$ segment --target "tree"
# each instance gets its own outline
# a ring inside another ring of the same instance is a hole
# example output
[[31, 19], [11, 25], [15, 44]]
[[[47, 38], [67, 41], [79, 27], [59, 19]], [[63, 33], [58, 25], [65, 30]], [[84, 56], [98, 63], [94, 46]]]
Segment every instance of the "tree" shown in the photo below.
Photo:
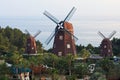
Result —
[[89, 66], [85, 63], [80, 63], [76, 66], [75, 66], [74, 70], [76, 75], [77, 75], [78, 78], [83, 78], [85, 74], [86, 76], [88, 74], [88, 70], [87, 66]]
[[85, 59], [89, 57], [90, 56], [90, 52], [88, 50], [84, 49], [82, 49], [80, 53], [80, 56]]
[[5, 63], [1, 64], [0, 65], [0, 80], [9, 80], [7, 75], [10, 73], [10, 70]]
[[119, 50], [120, 44], [120, 39], [116, 38], [113, 38], [112, 43], [113, 51], [114, 55], [120, 55], [119, 52], [120, 54], [120, 48]]
[[45, 54], [43, 55], [44, 59], [43, 60], [44, 64], [48, 66], [49, 67], [55, 68], [56, 65], [58, 61], [58, 56], [55, 55], [51, 53], [47, 53], [49, 54]]
[[71, 76], [72, 73], [71, 70], [73, 66], [72, 67], [73, 64], [72, 63], [74, 59], [73, 55], [72, 54], [68, 54], [66, 57], [66, 60], [68, 63], [69, 75]]
[[85, 46], [80, 45], [76, 45], [76, 49], [78, 53], [79, 54], [81, 50], [85, 48]]
[[40, 41], [38, 39], [36, 42], [37, 47], [37, 51], [38, 53], [42, 53], [43, 51], [42, 45]]
[[108, 58], [103, 58], [105, 59], [100, 60], [97, 64], [103, 69], [106, 75], [106, 78], [108, 78], [108, 74], [110, 73], [110, 70], [114, 68], [114, 64], [113, 61], [112, 61]]
[[67, 72], [68, 68], [68, 63], [65, 57], [60, 57], [59, 56], [58, 61], [55, 66], [55, 67], [58, 71], [59, 73], [65, 75], [68, 71]]
[[86, 48], [90, 53], [94, 53], [94, 46], [93, 48], [92, 44], [88, 44]]

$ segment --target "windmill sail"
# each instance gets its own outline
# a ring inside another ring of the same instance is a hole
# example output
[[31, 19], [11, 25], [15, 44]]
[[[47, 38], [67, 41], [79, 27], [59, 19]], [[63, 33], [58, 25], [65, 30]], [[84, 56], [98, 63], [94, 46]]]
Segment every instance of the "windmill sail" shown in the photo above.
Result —
[[77, 37], [70, 33], [67, 29], [62, 29], [66, 32], [67, 32], [68, 35], [74, 38], [75, 42], [76, 41], [79, 39]]
[[106, 38], [99, 30], [98, 34], [104, 39]]
[[114, 36], [112, 35], [115, 35], [116, 31], [113, 31], [109, 36], [108, 38], [110, 39]]
[[57, 24], [59, 23], [59, 20], [49, 13], [50, 12], [44, 11], [46, 12], [42, 13], [50, 19]]
[[41, 32], [42, 31], [38, 31], [34, 36], [34, 38], [38, 36]]
[[26, 35], [30, 35], [29, 31], [25, 29], [25, 32], [28, 34]]
[[76, 9], [77, 8], [73, 7], [64, 20], [65, 21], [69, 21], [70, 19], [73, 15], [76, 10]]
[[55, 33], [55, 30], [54, 30], [45, 42], [47, 45], [48, 45], [53, 38], [58, 32], [58, 29]]

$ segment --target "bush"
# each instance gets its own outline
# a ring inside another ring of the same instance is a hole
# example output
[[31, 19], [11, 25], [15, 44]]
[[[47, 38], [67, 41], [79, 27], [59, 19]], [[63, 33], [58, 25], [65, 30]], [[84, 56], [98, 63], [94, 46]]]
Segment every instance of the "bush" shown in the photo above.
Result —
[[9, 80], [9, 78], [7, 76], [3, 75], [1, 75], [0, 78], [0, 80]]
[[106, 79], [103, 74], [99, 72], [96, 72], [91, 75], [90, 80], [106, 80]]
[[76, 76], [74, 75], [69, 76], [71, 75], [67, 76], [66, 75], [66, 80], [76, 80]]

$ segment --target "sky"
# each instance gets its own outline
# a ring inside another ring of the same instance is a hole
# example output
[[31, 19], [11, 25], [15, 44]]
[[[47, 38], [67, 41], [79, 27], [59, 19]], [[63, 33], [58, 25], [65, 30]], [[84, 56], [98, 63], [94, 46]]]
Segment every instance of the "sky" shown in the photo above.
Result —
[[[64, 13], [65, 11], [65, 14], [67, 10], [71, 9], [71, 7], [75, 6], [77, 9], [76, 15], [87, 16], [120, 16], [120, 9], [119, 11], [120, 5], [120, 0], [0, 0], [0, 16], [40, 16], [44, 10], [48, 10], [52, 12], [54, 14], [59, 15], [63, 15]], [[62, 11], [63, 13], [61, 13]]]
[[[97, 33], [99, 29], [104, 34], [107, 36], [114, 30], [118, 31], [117, 32], [116, 36], [119, 37], [120, 33], [119, 34], [120, 26], [120, 8], [120, 0], [0, 0], [0, 27], [2, 24], [2, 18], [9, 18], [9, 16], [11, 20], [14, 24], [14, 22], [12, 18], [16, 17], [20, 17], [24, 18], [29, 17], [36, 17], [41, 20], [40, 22], [38, 21], [37, 23], [36, 18], [34, 22], [35, 23], [29, 23], [31, 22], [25, 23], [29, 25], [22, 25], [22, 22], [21, 23], [19, 22], [20, 25], [17, 24], [17, 23], [14, 25], [11, 24], [11, 26], [19, 26], [19, 27], [16, 28], [22, 29], [23, 32], [27, 27], [25, 28], [21, 26], [29, 26], [29, 31], [33, 31], [32, 35], [33, 34], [36, 33], [35, 27], [34, 29], [33, 26], [42, 26], [40, 25], [46, 26], [56, 26], [55, 24], [42, 14], [46, 10], [55, 16], [60, 20], [63, 20], [68, 13], [72, 8], [73, 6], [77, 8], [76, 12], [70, 20], [70, 22], [72, 22], [75, 27], [74, 28], [75, 34], [79, 39], [80, 40], [76, 42], [79, 44], [87, 45], [89, 43], [96, 44], [97, 46], [99, 45], [102, 38], [98, 36], [98, 34]], [[43, 43], [45, 43], [44, 42], [53, 30], [53, 27], [46, 28], [43, 27], [41, 31], [43, 32], [36, 38]], [[49, 23], [47, 25], [46, 22], [42, 21], [42, 17], [43, 18]], [[37, 30], [40, 28], [36, 27]], [[38, 23], [39, 25], [37, 25]], [[51, 45], [50, 46], [51, 48]]]

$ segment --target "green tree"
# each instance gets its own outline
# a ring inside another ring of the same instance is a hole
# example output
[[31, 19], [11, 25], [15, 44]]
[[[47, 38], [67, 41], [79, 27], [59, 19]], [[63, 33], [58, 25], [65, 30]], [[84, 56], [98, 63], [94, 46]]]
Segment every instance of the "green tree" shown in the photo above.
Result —
[[94, 46], [93, 48], [92, 44], [88, 44], [86, 48], [89, 52], [93, 54], [94, 52]]
[[51, 53], [47, 53], [49, 54], [45, 54], [43, 55], [44, 59], [43, 60], [44, 64], [50, 67], [55, 68], [56, 65], [58, 61], [58, 56], [55, 55]]
[[84, 49], [82, 49], [80, 53], [80, 56], [85, 59], [89, 57], [90, 56], [90, 52], [88, 50]]
[[85, 48], [85, 46], [80, 45], [76, 45], [76, 49], [78, 53], [79, 54], [81, 50]]
[[89, 66], [85, 63], [80, 63], [76, 66], [75, 66], [74, 70], [76, 75], [77, 75], [78, 78], [83, 78], [85, 74], [86, 76], [88, 73], [88, 67], [86, 66]]
[[58, 60], [57, 64], [55, 65], [56, 69], [60, 72], [58, 73], [65, 75], [68, 71], [68, 63], [65, 57], [59, 57]]
[[0, 80], [10, 80], [8, 78], [8, 74], [10, 74], [10, 70], [5, 63], [1, 64], [0, 65]]
[[108, 78], [108, 74], [110, 73], [110, 70], [114, 68], [114, 64], [113, 61], [112, 61], [108, 58], [103, 58], [105, 59], [100, 60], [97, 64], [103, 69], [106, 75], [106, 78]]
[[36, 41], [37, 49], [38, 54], [39, 53], [43, 53], [44, 49], [43, 50], [42, 45], [39, 40]]
[[69, 75], [70, 75], [71, 77], [72, 73], [71, 70], [72, 72], [73, 63], [72, 63], [74, 60], [74, 58], [72, 54], [68, 54], [66, 57], [66, 60], [68, 64]]
[[120, 48], [119, 50], [120, 44], [120, 39], [116, 38], [113, 38], [112, 43], [113, 51], [114, 55], [120, 55], [119, 52], [120, 54]]

